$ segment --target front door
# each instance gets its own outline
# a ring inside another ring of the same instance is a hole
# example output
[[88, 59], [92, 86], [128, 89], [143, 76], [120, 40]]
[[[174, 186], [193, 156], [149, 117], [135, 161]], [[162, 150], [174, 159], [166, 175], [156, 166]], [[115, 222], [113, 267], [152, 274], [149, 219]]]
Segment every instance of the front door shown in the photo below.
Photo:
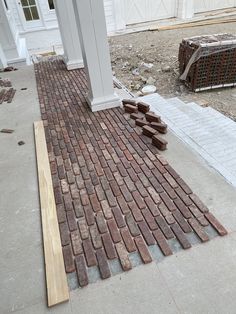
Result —
[[37, 0], [18, 0], [18, 2], [20, 9], [20, 13], [24, 27], [26, 30], [36, 28], [42, 26], [42, 22], [38, 5]]

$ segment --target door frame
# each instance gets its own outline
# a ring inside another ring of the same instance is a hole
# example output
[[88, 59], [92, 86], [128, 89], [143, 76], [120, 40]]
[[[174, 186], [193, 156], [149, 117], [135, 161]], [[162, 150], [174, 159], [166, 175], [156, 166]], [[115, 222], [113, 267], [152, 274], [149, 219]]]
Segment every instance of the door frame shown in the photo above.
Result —
[[35, 0], [36, 6], [38, 11], [39, 19], [40, 20], [26, 21], [21, 2], [21, 0], [15, 0], [16, 2], [17, 8], [21, 22], [22, 26], [25, 31], [30, 30], [31, 30], [43, 27], [44, 25], [42, 17], [41, 9], [38, 0]]

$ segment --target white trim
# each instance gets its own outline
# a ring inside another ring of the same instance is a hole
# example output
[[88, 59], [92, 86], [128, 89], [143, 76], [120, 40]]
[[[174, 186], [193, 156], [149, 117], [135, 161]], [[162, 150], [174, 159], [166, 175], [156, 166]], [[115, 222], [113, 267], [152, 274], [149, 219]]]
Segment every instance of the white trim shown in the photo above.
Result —
[[116, 31], [123, 30], [127, 29], [126, 28], [125, 11], [125, 0], [112, 0], [113, 2], [113, 13], [115, 21]]
[[91, 99], [88, 94], [86, 97], [88, 104], [91, 109], [92, 112], [109, 109], [122, 106], [121, 105], [121, 101], [119, 97], [115, 92], [114, 94], [110, 96], [102, 97], [94, 99]]

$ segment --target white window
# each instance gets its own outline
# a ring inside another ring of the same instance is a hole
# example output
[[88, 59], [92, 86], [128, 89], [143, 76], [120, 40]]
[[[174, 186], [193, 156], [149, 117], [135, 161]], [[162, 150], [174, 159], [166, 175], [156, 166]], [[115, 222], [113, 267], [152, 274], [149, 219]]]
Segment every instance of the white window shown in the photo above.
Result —
[[52, 10], [54, 10], [55, 9], [53, 0], [48, 0], [49, 9]]
[[29, 21], [40, 20], [36, 2], [35, 0], [21, 0], [22, 7], [26, 21]]

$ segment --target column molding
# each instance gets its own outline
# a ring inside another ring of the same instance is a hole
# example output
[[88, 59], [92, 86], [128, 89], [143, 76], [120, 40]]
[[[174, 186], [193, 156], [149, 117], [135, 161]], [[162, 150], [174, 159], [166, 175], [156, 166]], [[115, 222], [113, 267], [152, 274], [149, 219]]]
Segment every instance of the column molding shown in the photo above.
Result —
[[1, 46], [1, 42], [0, 44], [0, 69], [3, 69], [7, 67], [7, 61], [5, 55]]
[[188, 19], [194, 17], [194, 0], [178, 0], [178, 2], [177, 17], [179, 17], [181, 19]]
[[77, 28], [72, 0], [54, 0], [55, 9], [58, 20], [59, 29], [61, 34], [62, 41], [64, 52], [64, 61], [66, 65], [68, 70], [78, 69], [79, 68], [83, 68], [84, 66], [81, 48], [80, 44], [80, 40]]
[[89, 89], [87, 97], [88, 103], [92, 111], [96, 111], [120, 106], [120, 100], [114, 90], [110, 56], [109, 49], [104, 8], [103, 0], [73, 0], [76, 21], [80, 39], [82, 52], [88, 83], [88, 89]]

